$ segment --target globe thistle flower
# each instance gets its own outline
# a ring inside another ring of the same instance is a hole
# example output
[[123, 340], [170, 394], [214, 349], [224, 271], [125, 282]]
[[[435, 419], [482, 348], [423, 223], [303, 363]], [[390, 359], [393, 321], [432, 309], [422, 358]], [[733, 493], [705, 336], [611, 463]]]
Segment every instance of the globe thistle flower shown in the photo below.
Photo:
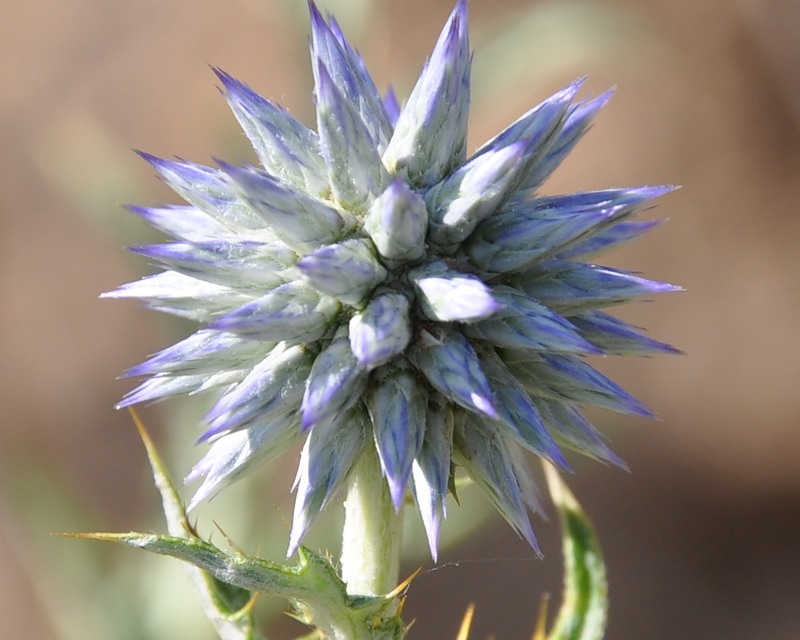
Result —
[[585, 261], [646, 232], [656, 223], [631, 220], [635, 213], [671, 187], [638, 187], [544, 197], [539, 188], [581, 138], [611, 93], [579, 101], [580, 79], [543, 101], [467, 158], [470, 69], [466, 1], [459, 0], [406, 104], [400, 109], [392, 93], [382, 99], [358, 52], [346, 41], [337, 23], [310, 3], [316, 132], [226, 73], [215, 69], [228, 103], [254, 148], [261, 166], [204, 165], [141, 154], [187, 205], [131, 209], [174, 240], [134, 249], [165, 270], [104, 295], [143, 300], [152, 308], [199, 322], [200, 330], [126, 373], [147, 378], [119, 406], [209, 391], [219, 396], [205, 419], [209, 449], [187, 480], [203, 479], [189, 507], [211, 496], [229, 482], [304, 440], [294, 489], [297, 495], [289, 550], [294, 551], [319, 513], [332, 501], [356, 462], [374, 446], [396, 510], [410, 491], [422, 516], [433, 558], [455, 467], [462, 467], [518, 533], [536, 548], [527, 510], [538, 508], [537, 492], [523, 460], [521, 448], [565, 468], [562, 447], [617, 465], [622, 464], [580, 411], [590, 405], [649, 417], [647, 408], [584, 361], [586, 356], [675, 351], [603, 311], [606, 307], [677, 288]]

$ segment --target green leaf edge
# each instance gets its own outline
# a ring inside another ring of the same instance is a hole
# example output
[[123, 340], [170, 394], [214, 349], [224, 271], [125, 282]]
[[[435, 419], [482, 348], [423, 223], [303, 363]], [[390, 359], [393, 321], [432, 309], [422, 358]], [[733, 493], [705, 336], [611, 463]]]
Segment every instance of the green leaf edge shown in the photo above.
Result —
[[605, 634], [608, 610], [608, 589], [605, 566], [601, 549], [591, 522], [555, 468], [548, 463], [543, 463], [551, 497], [558, 510], [562, 531], [562, 545], [564, 560], [564, 583], [561, 607], [547, 640], [602, 640]]

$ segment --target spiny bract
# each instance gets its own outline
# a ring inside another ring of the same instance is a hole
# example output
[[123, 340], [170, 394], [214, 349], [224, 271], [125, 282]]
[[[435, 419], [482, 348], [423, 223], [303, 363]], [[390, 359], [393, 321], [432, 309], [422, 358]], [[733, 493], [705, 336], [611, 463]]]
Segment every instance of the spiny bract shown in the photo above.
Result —
[[466, 1], [458, 2], [405, 106], [401, 109], [391, 92], [382, 99], [358, 52], [346, 41], [337, 23], [310, 4], [317, 129], [312, 131], [226, 73], [216, 69], [227, 100], [258, 155], [261, 167], [239, 167], [219, 162], [216, 168], [141, 154], [188, 205], [131, 209], [175, 241], [135, 249], [166, 270], [105, 295], [141, 299], [153, 308], [197, 321], [203, 328], [126, 373], [149, 378], [125, 398], [120, 406], [209, 390], [220, 396], [205, 419], [210, 449], [187, 479], [204, 479], [190, 506], [212, 495], [225, 484], [306, 438], [294, 487], [297, 494], [289, 552], [294, 552], [317, 515], [329, 504], [366, 447], [375, 447], [395, 506], [400, 509], [409, 487], [421, 514], [434, 558], [453, 468], [461, 466], [520, 534], [536, 547], [526, 508], [537, 508], [537, 494], [517, 444], [558, 465], [566, 466], [559, 445], [614, 464], [622, 464], [580, 412], [583, 404], [649, 416], [641, 404], [586, 363], [583, 356], [675, 351], [600, 309], [675, 287], [583, 261], [640, 235], [655, 224], [630, 220], [636, 210], [671, 187], [617, 189], [544, 197], [537, 190], [578, 141], [610, 94], [578, 102], [579, 80], [544, 101], [466, 159], [470, 72]]

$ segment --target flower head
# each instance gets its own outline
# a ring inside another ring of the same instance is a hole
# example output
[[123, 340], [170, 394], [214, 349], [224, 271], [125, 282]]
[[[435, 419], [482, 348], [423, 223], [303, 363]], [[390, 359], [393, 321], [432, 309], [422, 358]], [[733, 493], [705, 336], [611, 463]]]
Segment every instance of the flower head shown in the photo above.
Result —
[[200, 330], [127, 372], [147, 379], [121, 402], [121, 406], [210, 390], [219, 397], [205, 419], [210, 448], [188, 477], [203, 480], [192, 506], [260, 463], [305, 439], [295, 486], [297, 495], [290, 550], [295, 549], [318, 514], [329, 504], [366, 447], [375, 447], [394, 504], [399, 510], [409, 489], [420, 511], [434, 557], [453, 469], [461, 466], [520, 534], [536, 546], [526, 509], [537, 507], [537, 494], [518, 446], [564, 467], [563, 447], [615, 464], [621, 464], [580, 410], [591, 404], [626, 413], [650, 415], [640, 403], [584, 361], [585, 356], [675, 351], [603, 311], [606, 307], [677, 288], [584, 260], [640, 236], [655, 224], [631, 220], [634, 213], [670, 187], [638, 187], [542, 197], [538, 189], [578, 141], [610, 94], [579, 101], [580, 80], [545, 100], [467, 158], [466, 143], [471, 76], [466, 1], [459, 0], [406, 104], [400, 109], [392, 93], [382, 99], [361, 58], [331, 18], [326, 20], [311, 3], [311, 49], [317, 118], [315, 132], [226, 73], [216, 70], [229, 105], [254, 147], [261, 166], [239, 167], [220, 162], [216, 168], [141, 154], [188, 204], [131, 210], [175, 240], [136, 249], [165, 270], [105, 295], [141, 299], [153, 308], [198, 321]]

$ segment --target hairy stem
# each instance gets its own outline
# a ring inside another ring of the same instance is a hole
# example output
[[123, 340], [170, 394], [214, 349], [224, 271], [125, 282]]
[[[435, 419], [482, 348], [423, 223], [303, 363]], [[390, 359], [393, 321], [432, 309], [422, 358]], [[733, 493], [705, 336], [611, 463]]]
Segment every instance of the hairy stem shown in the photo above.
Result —
[[390, 592], [397, 586], [399, 570], [399, 552], [402, 529], [402, 511], [396, 512], [385, 480], [382, 476], [377, 454], [373, 447], [369, 447], [351, 474], [345, 505], [345, 518], [341, 558], [342, 574], [349, 595], [382, 595]]

